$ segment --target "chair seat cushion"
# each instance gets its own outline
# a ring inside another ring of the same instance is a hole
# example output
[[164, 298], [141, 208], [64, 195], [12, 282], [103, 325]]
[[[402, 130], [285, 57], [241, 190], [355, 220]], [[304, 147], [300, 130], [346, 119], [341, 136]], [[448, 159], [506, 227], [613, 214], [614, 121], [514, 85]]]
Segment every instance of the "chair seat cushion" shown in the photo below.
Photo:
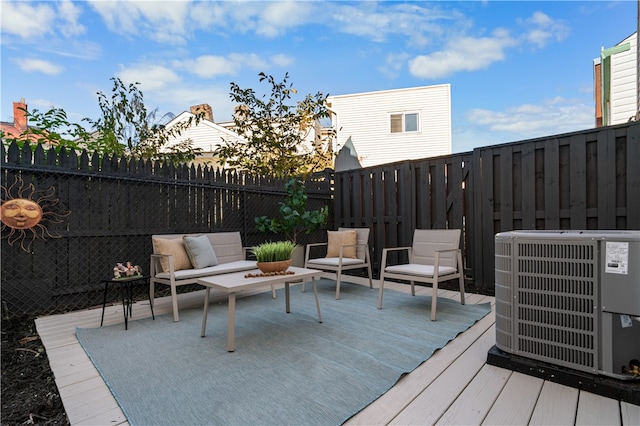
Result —
[[[339, 265], [340, 257], [327, 257], [325, 258], [309, 259], [307, 263], [307, 267], [313, 268], [313, 265], [333, 266], [337, 267]], [[364, 264], [365, 262], [364, 260], [355, 258], [342, 258], [342, 265], [351, 265]]]
[[[175, 278], [178, 282], [180, 280], [197, 278], [215, 275], [219, 274], [236, 272], [254, 269], [257, 269], [256, 261], [248, 260], [241, 261], [237, 261], [225, 263], [221, 263], [217, 265], [198, 269], [190, 269], [180, 270], [175, 272]], [[170, 274], [167, 272], [164, 272], [156, 274], [156, 278], [166, 279], [170, 279]]]
[[[385, 268], [385, 272], [418, 276], [430, 277], [434, 277], [434, 268], [432, 265], [412, 264], [403, 264], [399, 265], [389, 266]], [[446, 266], [439, 266], [439, 276], [442, 276], [451, 274], [456, 273], [457, 269], [452, 267]]]

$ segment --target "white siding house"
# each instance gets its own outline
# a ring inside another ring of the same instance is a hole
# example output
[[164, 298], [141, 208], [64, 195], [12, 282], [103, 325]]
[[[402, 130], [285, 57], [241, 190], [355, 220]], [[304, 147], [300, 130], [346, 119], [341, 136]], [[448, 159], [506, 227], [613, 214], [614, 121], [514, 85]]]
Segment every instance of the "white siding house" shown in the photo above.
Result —
[[[337, 153], [344, 148], [355, 158], [361, 167], [365, 167], [411, 159], [415, 159], [451, 154], [451, 101], [449, 84], [332, 96], [326, 100], [332, 116], [332, 125], [336, 133], [336, 144], [334, 149]], [[340, 169], [336, 161], [336, 170]]]
[[637, 32], [620, 43], [620, 45], [629, 44], [629, 49], [611, 56], [611, 107], [610, 111], [611, 117], [611, 124], [627, 123], [631, 117], [635, 116], [637, 108], [636, 95], [637, 97], [637, 82], [636, 78], [637, 66], [636, 60], [637, 56], [636, 44], [637, 42]]
[[[202, 150], [200, 155], [194, 162], [198, 163], [213, 164], [218, 163], [213, 153], [217, 146], [225, 140], [229, 141], [241, 139], [238, 134], [227, 128], [231, 123], [215, 123], [211, 114], [208, 114], [195, 125], [195, 119], [187, 129], [183, 130], [179, 135], [169, 139], [168, 146], [173, 146], [185, 141], [190, 140], [194, 148], [199, 148]], [[169, 122], [166, 126], [168, 130], [179, 123], [184, 122], [195, 118], [194, 109], [200, 106], [191, 107], [192, 112], [184, 111]]]
[[638, 87], [637, 78], [638, 67], [637, 48], [637, 32], [622, 41], [612, 48], [602, 49], [600, 57], [594, 61], [596, 80], [596, 97], [598, 105], [596, 107], [596, 121], [601, 113], [601, 123], [605, 126], [626, 123], [637, 114], [637, 106]]

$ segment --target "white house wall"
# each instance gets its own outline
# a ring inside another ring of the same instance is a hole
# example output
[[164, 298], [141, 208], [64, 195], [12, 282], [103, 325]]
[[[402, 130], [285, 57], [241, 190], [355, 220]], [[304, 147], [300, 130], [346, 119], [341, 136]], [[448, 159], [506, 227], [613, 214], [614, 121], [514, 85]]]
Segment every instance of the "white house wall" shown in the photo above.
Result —
[[637, 107], [637, 82], [636, 78], [637, 66], [637, 53], [636, 49], [637, 39], [637, 33], [619, 43], [619, 45], [630, 43], [630, 49], [611, 56], [611, 107], [610, 124], [619, 124], [628, 122], [631, 117], [635, 116]]
[[[337, 133], [337, 150], [341, 149], [350, 137], [362, 167], [366, 167], [410, 159], [415, 159], [451, 154], [451, 117], [450, 84], [334, 96], [329, 97], [328, 102], [334, 114], [333, 123]], [[413, 113], [419, 113], [419, 128], [417, 132], [390, 133], [390, 115], [394, 113]]]
[[[186, 140], [191, 139], [193, 148], [201, 148], [203, 153], [211, 153], [224, 140], [234, 140], [239, 138], [237, 134], [219, 125], [205, 119], [200, 121], [196, 126], [194, 122], [177, 137], [170, 138], [167, 146], [173, 146]], [[183, 112], [172, 120], [167, 126], [169, 128], [176, 123], [185, 121], [195, 116], [188, 112]]]

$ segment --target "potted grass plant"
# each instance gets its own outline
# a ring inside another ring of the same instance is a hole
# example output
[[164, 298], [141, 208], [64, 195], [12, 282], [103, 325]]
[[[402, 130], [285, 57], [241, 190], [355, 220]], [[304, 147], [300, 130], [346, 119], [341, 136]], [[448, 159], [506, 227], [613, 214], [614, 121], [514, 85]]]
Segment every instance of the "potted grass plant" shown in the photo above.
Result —
[[266, 242], [253, 247], [251, 250], [257, 261], [258, 268], [264, 273], [279, 272], [283, 272], [287, 270], [291, 263], [292, 254], [297, 245], [289, 240], [285, 241]]

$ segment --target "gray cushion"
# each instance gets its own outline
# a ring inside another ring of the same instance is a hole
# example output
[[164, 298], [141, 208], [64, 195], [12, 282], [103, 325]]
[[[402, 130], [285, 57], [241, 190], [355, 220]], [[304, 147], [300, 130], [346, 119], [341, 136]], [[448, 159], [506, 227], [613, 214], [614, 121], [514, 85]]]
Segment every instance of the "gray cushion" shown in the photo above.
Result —
[[215, 253], [207, 236], [202, 235], [197, 237], [189, 236], [184, 236], [183, 239], [186, 252], [194, 268], [199, 269], [210, 266], [214, 266], [218, 264], [218, 261]]

